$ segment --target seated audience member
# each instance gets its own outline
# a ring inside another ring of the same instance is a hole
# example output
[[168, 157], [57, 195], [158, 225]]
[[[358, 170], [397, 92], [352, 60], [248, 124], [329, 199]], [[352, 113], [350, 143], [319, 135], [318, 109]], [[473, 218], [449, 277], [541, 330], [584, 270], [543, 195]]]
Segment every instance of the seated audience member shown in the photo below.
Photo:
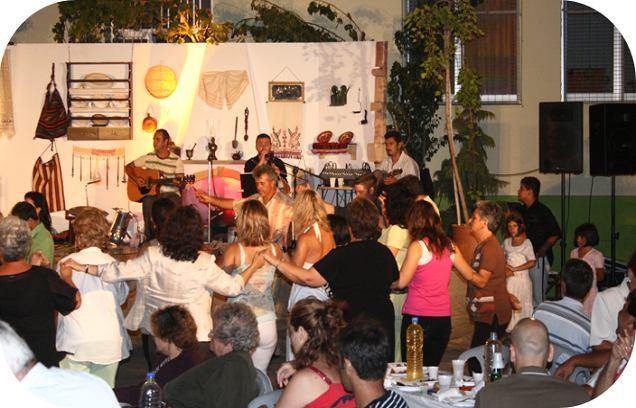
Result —
[[[382, 215], [382, 205], [380, 200], [378, 197], [378, 180], [373, 173], [367, 173], [355, 179], [353, 185], [355, 197], [361, 197], [369, 199], [376, 207], [377, 211]], [[335, 214], [347, 218], [347, 207], [335, 207]], [[380, 228], [384, 228], [384, 218], [380, 218]]]
[[43, 194], [39, 192], [33, 191], [29, 191], [24, 196], [24, 200], [35, 207], [40, 221], [49, 232], [52, 232], [52, 222], [48, 205], [47, 201]]
[[329, 407], [356, 407], [352, 394], [346, 392], [341, 381], [338, 365], [340, 359], [337, 348], [337, 340], [339, 332], [344, 326], [341, 312], [332, 302], [325, 302], [312, 298], [307, 298], [296, 303], [291, 312], [289, 320], [289, 327], [292, 346], [296, 358], [295, 362], [283, 364], [277, 374], [278, 382], [281, 387], [286, 386], [276, 408], [304, 407], [308, 408]]
[[567, 351], [561, 355], [553, 362], [557, 367], [571, 356], [577, 354], [589, 352], [590, 321], [583, 308], [583, 302], [593, 282], [593, 272], [586, 262], [576, 259], [571, 259], [566, 262], [562, 275], [561, 286], [563, 298], [557, 301], [545, 301], [538, 306], [534, 313], [534, 317], [544, 323], [548, 329], [551, 342]]
[[602, 253], [594, 247], [599, 243], [598, 231], [595, 225], [590, 223], [585, 223], [578, 226], [575, 230], [574, 248], [570, 254], [570, 259], [579, 259], [584, 261], [592, 268], [593, 274], [593, 282], [589, 293], [584, 301], [584, 309], [586, 314], [591, 317], [594, 302], [598, 292], [597, 283], [604, 279], [604, 257]]
[[26, 222], [30, 230], [31, 240], [31, 244], [25, 260], [32, 263], [34, 262], [33, 255], [37, 253], [41, 254], [45, 259], [43, 266], [53, 267], [54, 251], [54, 245], [51, 233], [45, 227], [41, 222], [34, 206], [25, 201], [15, 204], [10, 214], [18, 217]]
[[389, 359], [393, 362], [394, 344], [394, 311], [389, 297], [391, 284], [398, 278], [399, 273], [395, 259], [387, 247], [377, 242], [379, 214], [371, 201], [363, 198], [355, 198], [348, 207], [349, 213], [347, 220], [351, 234], [351, 242], [346, 246], [333, 249], [309, 269], [299, 267], [290, 262], [282, 262], [275, 259], [268, 254], [264, 254], [265, 260], [272, 264], [292, 282], [314, 287], [322, 286], [328, 283], [334, 298], [343, 307], [345, 319], [348, 323], [363, 315], [380, 321], [387, 332], [391, 346]]
[[340, 335], [339, 344], [341, 362], [340, 367], [341, 378], [345, 389], [353, 393], [358, 407], [373, 408], [407, 408], [408, 406], [402, 397], [393, 391], [385, 391], [383, 384], [384, 376], [387, 368], [386, 349], [388, 345], [388, 339], [382, 328], [374, 322], [360, 322], [356, 324], [347, 326]]
[[[152, 246], [136, 258], [123, 262], [114, 262], [104, 265], [81, 264], [72, 260], [65, 263], [74, 270], [98, 276], [105, 282], [134, 281], [144, 281], [144, 290], [136, 296], [135, 301], [125, 320], [125, 325], [128, 330], [140, 330], [147, 335], [151, 333], [150, 316], [157, 310], [173, 304], [183, 304], [192, 315], [197, 325], [197, 339], [204, 344], [212, 327], [211, 308], [211, 294], [217, 292], [226, 296], [235, 296], [241, 293], [252, 274], [264, 264], [261, 258], [259, 264], [253, 262], [245, 271], [238, 275], [232, 277], [216, 265], [214, 256], [200, 250], [203, 244], [203, 226], [198, 212], [191, 206], [179, 207], [165, 224], [159, 237], [159, 247]], [[207, 348], [207, 343], [200, 346]]]
[[346, 218], [338, 215], [333, 214], [329, 214], [327, 218], [329, 222], [331, 230], [332, 231], [336, 247], [341, 247], [347, 245], [350, 241], [351, 237], [349, 231]]
[[[181, 306], [173, 305], [156, 311], [151, 317], [152, 330], [156, 349], [161, 358], [157, 362], [152, 371], [156, 374], [155, 380], [163, 390], [166, 384], [199, 363], [199, 356], [197, 351], [196, 324], [188, 310]], [[119, 402], [137, 405], [139, 399], [142, 383], [133, 386], [116, 388], [115, 393]]]
[[634, 251], [631, 256], [627, 264], [627, 273], [622, 283], [616, 286], [599, 293], [596, 298], [593, 307], [591, 322], [590, 344], [593, 350], [610, 350], [616, 338], [617, 321], [616, 316], [623, 306], [625, 299], [632, 290], [636, 289], [636, 251]]
[[56, 312], [67, 315], [80, 305], [80, 294], [74, 286], [70, 273], [59, 275], [48, 268], [31, 265], [25, 261], [31, 238], [29, 228], [26, 222], [14, 216], [9, 216], [0, 220], [0, 252], [5, 260], [0, 269], [0, 318], [8, 322], [25, 340], [39, 361], [47, 367], [56, 366], [61, 358], [55, 349], [56, 335]]
[[259, 341], [258, 328], [256, 318], [250, 307], [240, 302], [222, 304], [214, 313], [214, 328], [210, 335], [210, 349], [216, 356], [188, 370], [175, 379], [166, 384], [164, 391], [164, 399], [174, 408], [188, 408], [193, 407], [208, 408], [245, 407], [258, 393], [258, 387], [256, 381], [256, 370], [249, 355], [256, 347]]
[[[611, 358], [615, 346], [619, 348], [623, 346], [632, 339], [636, 328], [636, 312], [634, 304], [636, 304], [636, 290], [632, 290], [628, 296], [621, 309], [615, 318], [617, 322], [617, 327], [616, 331], [617, 339], [609, 349], [605, 349], [593, 350], [590, 352], [573, 356], [560, 366], [555, 373], [556, 377], [568, 379], [576, 367], [585, 367], [591, 369], [598, 369], [586, 384], [590, 387], [595, 387], [598, 378], [604, 365], [608, 364]], [[618, 375], [624, 366], [616, 368]], [[614, 360], [611, 369], [613, 370], [616, 363]], [[606, 384], [605, 389], [610, 386]]]
[[[247, 200], [240, 208], [236, 219], [237, 235], [237, 242], [231, 244], [225, 252], [220, 266], [234, 275], [241, 274], [261, 251], [266, 251], [278, 259], [283, 255], [280, 246], [271, 242], [267, 210], [263, 204], [256, 200]], [[251, 279], [245, 286], [241, 294], [235, 297], [227, 298], [229, 302], [243, 302], [249, 306], [256, 316], [258, 324], [259, 342], [256, 349], [252, 354], [253, 365], [265, 373], [277, 345], [276, 312], [272, 289], [276, 269], [271, 265], [265, 264], [255, 271]]]
[[104, 381], [90, 374], [70, 370], [66, 370], [55, 367], [48, 368], [38, 361], [27, 344], [13, 329], [8, 323], [0, 320], [0, 343], [4, 351], [4, 357], [11, 371], [27, 392], [55, 406], [69, 408], [115, 408], [120, 407], [112, 391]]
[[619, 328], [616, 333], [618, 337], [611, 349], [611, 353], [606, 364], [600, 372], [594, 388], [593, 395], [595, 397], [606, 391], [616, 380], [621, 375], [629, 360], [633, 350], [634, 346], [636, 331], [636, 290], [629, 293], [629, 295], [621, 312], [619, 312], [618, 321]]
[[[125, 282], [107, 283], [96, 277], [80, 272], [73, 272], [69, 267], [63, 274], [71, 274], [73, 282], [81, 294], [83, 301], [81, 307], [67, 315], [58, 318], [56, 346], [58, 351], [69, 353], [59, 364], [62, 368], [91, 373], [101, 378], [113, 388], [119, 362], [129, 357], [132, 344], [127, 332], [123, 325], [124, 316], [120, 306], [126, 302], [129, 291]], [[76, 252], [62, 259], [61, 264], [69, 258], [83, 264], [101, 265], [115, 262], [115, 258], [102, 251], [108, 248], [110, 225], [99, 209], [89, 209], [80, 213], [73, 222]]]
[[533, 318], [525, 318], [518, 322], [511, 334], [510, 358], [516, 370], [515, 374], [487, 385], [477, 394], [475, 408], [486, 407], [510, 407], [523, 408], [528, 407], [535, 408], [566, 407], [578, 405], [589, 401], [589, 396], [581, 387], [549, 375], [546, 369], [546, 363], [553, 358], [553, 347], [550, 343], [547, 329], [543, 323]]

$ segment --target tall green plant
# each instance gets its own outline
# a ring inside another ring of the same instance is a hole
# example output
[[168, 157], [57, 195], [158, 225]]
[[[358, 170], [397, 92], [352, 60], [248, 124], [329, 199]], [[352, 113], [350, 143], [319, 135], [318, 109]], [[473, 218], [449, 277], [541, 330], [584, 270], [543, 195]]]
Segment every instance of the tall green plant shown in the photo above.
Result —
[[355, 21], [350, 13], [344, 11], [328, 1], [320, 0], [313, 0], [308, 3], [307, 14], [321, 16], [335, 26], [328, 29], [325, 25], [307, 21], [298, 14], [279, 5], [269, 0], [252, 0], [250, 8], [256, 12], [255, 16], [241, 20], [236, 23], [232, 36], [240, 38], [249, 35], [254, 42], [326, 42], [347, 41], [347, 39], [338, 33], [338, 29], [343, 29], [351, 41], [362, 41], [366, 39], [366, 34]]
[[53, 29], [55, 42], [85, 42], [89, 43], [122, 41], [117, 34], [120, 29], [132, 29], [153, 28], [158, 42], [198, 42], [217, 43], [227, 41], [233, 29], [232, 22], [216, 23], [210, 10], [204, 8], [196, 9], [194, 19], [192, 15], [192, 6], [186, 2], [178, 0], [75, 0], [58, 3], [60, 17]]
[[422, 168], [426, 164], [445, 142], [443, 138], [436, 137], [433, 133], [440, 120], [437, 110], [442, 100], [438, 83], [427, 78], [423, 78], [423, 72], [422, 64], [425, 58], [424, 50], [419, 39], [418, 29], [411, 20], [407, 19], [404, 25], [404, 29], [395, 33], [395, 43], [403, 58], [403, 62], [394, 62], [391, 68], [390, 77], [387, 88], [388, 94], [387, 108], [395, 128], [407, 136], [406, 148], [410, 156], [414, 158]]
[[458, 204], [461, 208], [461, 213], [465, 222], [469, 218], [463, 185], [460, 177], [455, 155], [453, 140], [454, 131], [452, 117], [452, 79], [451, 72], [458, 42], [466, 44], [476, 37], [482, 34], [477, 25], [477, 15], [471, 0], [433, 0], [425, 1], [406, 18], [406, 23], [415, 28], [416, 39], [420, 42], [424, 50], [424, 59], [421, 65], [423, 70], [422, 76], [435, 82], [443, 91], [445, 106], [444, 114], [452, 174], [455, 180], [459, 197]]
[[[481, 81], [477, 74], [465, 65], [459, 73], [458, 81], [461, 88], [456, 94], [455, 99], [459, 107], [456, 111], [453, 126], [456, 131], [455, 140], [462, 144], [456, 158], [458, 167], [462, 169], [461, 174], [461, 181], [465, 188], [469, 213], [473, 209], [476, 201], [482, 200], [488, 195], [495, 195], [499, 189], [507, 184], [490, 173], [486, 163], [487, 157], [487, 150], [495, 147], [494, 139], [485, 133], [479, 124], [480, 122], [494, 118], [494, 113], [482, 109], [480, 94], [481, 88]], [[437, 190], [439, 195], [451, 200], [454, 194], [452, 172], [450, 160], [447, 159], [443, 161], [440, 171], [436, 172]]]

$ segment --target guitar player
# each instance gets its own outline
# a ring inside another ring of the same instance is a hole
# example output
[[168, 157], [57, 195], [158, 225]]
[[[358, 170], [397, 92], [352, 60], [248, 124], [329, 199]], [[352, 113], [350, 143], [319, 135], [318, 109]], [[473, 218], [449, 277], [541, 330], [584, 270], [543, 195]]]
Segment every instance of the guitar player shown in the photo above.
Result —
[[408, 175], [415, 175], [419, 180], [420, 176], [419, 166], [416, 161], [405, 153], [404, 148], [404, 141], [401, 134], [397, 131], [391, 130], [385, 133], [385, 145], [387, 156], [380, 164], [376, 166], [376, 170], [381, 171], [384, 176], [382, 182], [385, 186], [393, 184], [399, 179]]
[[[184, 173], [183, 163], [179, 156], [169, 150], [171, 139], [169, 133], [164, 129], [157, 129], [153, 136], [153, 145], [154, 151], [140, 157], [126, 165], [125, 170], [129, 178], [140, 187], [145, 187], [149, 186], [148, 180], [137, 176], [134, 169], [139, 168], [158, 170], [167, 179], [182, 177]], [[159, 198], [164, 197], [168, 198], [174, 201], [178, 207], [181, 203], [181, 199], [178, 185], [162, 184], [159, 188], [159, 194], [146, 196], [141, 200], [143, 208], [144, 227], [146, 240], [154, 239], [157, 232], [153, 231], [151, 220], [151, 211], [153, 203]]]

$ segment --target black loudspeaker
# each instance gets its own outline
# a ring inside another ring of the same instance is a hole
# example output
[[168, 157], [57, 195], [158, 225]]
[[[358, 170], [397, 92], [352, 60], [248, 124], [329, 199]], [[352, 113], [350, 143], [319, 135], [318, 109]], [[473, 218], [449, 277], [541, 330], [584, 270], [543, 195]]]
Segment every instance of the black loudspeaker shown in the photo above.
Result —
[[583, 125], [582, 120], [583, 106], [582, 102], [542, 102], [538, 105], [540, 110], [539, 129], [539, 168], [541, 173], [583, 173], [583, 154], [582, 150], [583, 138]]
[[595, 176], [604, 176], [636, 174], [636, 104], [616, 103], [593, 105], [589, 107], [590, 159], [590, 175]]

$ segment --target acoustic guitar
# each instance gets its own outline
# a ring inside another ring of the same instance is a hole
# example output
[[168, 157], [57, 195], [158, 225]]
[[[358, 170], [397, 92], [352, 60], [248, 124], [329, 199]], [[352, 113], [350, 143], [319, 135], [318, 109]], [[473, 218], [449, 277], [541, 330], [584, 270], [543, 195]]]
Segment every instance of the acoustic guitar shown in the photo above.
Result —
[[179, 187], [180, 190], [187, 184], [195, 183], [195, 175], [187, 175], [180, 177], [165, 177], [159, 170], [149, 169], [144, 169], [139, 167], [135, 167], [131, 169], [135, 178], [142, 178], [146, 180], [146, 186], [140, 186], [133, 180], [133, 176], [128, 178], [127, 187], [127, 194], [130, 201], [141, 202], [147, 195], [158, 195], [161, 186], [170, 186]]

